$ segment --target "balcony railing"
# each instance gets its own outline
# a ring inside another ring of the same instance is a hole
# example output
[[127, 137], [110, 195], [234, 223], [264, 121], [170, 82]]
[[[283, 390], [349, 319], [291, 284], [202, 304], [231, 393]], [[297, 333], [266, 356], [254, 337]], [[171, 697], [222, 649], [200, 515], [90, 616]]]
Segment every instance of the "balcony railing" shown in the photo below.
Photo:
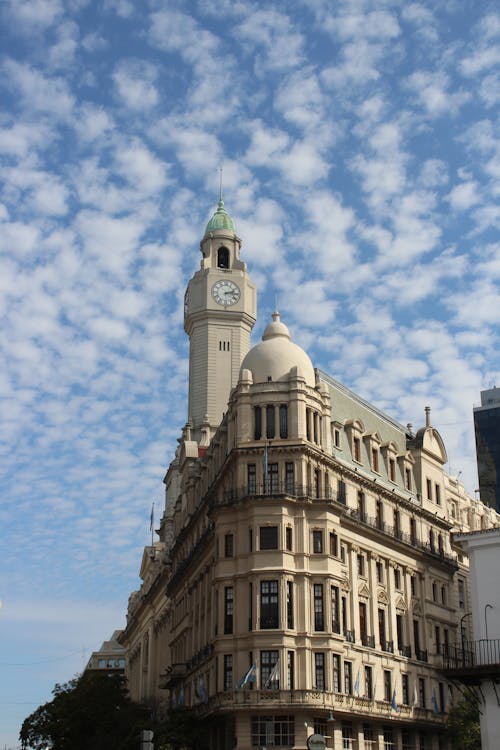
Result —
[[482, 672], [497, 671], [500, 677], [500, 639], [481, 639], [473, 641], [465, 641], [461, 644], [450, 645], [444, 643], [442, 656], [443, 662], [443, 668], [447, 670], [474, 670], [478, 672]]
[[400, 655], [409, 658], [411, 658], [411, 647], [407, 645], [400, 645], [398, 649]]
[[427, 662], [428, 660], [428, 654], [427, 650], [416, 649], [416, 651], [415, 655], [417, 660]]
[[381, 642], [381, 650], [385, 652], [392, 653], [394, 653], [394, 643], [391, 639], [390, 641], [385, 640]]
[[345, 631], [344, 629], [344, 634], [346, 641], [351, 643], [355, 643], [355, 634], [354, 630], [352, 630], [346, 629]]
[[362, 645], [367, 647], [374, 648], [375, 648], [375, 638], [376, 637], [365, 634], [361, 634], [361, 641]]

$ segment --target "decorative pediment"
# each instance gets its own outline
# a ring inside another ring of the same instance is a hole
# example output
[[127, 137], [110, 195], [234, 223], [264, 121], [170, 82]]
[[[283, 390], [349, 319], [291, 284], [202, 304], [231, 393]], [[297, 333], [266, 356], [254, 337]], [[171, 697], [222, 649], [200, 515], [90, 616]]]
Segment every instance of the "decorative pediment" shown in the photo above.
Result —
[[350, 592], [351, 588], [350, 582], [347, 576], [345, 576], [341, 579], [340, 586], [343, 591]]
[[371, 594], [369, 589], [366, 583], [362, 582], [359, 587], [358, 590], [358, 596], [369, 598]]
[[396, 602], [396, 609], [398, 609], [404, 612], [408, 611], [407, 610], [407, 603], [404, 597], [405, 596], [399, 596], [397, 597]]
[[419, 601], [417, 600], [413, 600], [412, 605], [413, 613], [416, 615], [421, 615], [422, 613], [421, 605]]
[[382, 604], [387, 605], [389, 600], [386, 591], [383, 589], [379, 589], [377, 596], [377, 600], [379, 604]]

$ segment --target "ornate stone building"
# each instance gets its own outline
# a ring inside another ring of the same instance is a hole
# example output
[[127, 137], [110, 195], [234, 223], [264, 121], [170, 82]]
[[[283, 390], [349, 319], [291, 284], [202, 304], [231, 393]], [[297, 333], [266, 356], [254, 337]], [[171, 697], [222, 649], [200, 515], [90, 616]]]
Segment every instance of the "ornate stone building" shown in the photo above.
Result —
[[454, 694], [441, 674], [442, 654], [461, 635], [457, 632], [469, 608], [467, 558], [452, 542], [451, 532], [499, 525], [497, 512], [468, 496], [461, 482], [445, 473], [446, 449], [426, 407], [424, 425], [415, 434], [321, 371], [315, 370], [308, 355], [292, 341], [288, 329], [276, 311], [259, 344], [250, 349], [250, 333], [256, 317], [256, 291], [240, 258], [240, 240], [221, 200], [201, 242], [202, 264], [189, 283], [185, 303], [185, 329], [190, 338], [189, 405], [187, 423], [165, 478], [165, 506], [156, 544], [145, 548], [140, 572], [142, 587], [130, 597], [126, 628], [120, 639], [127, 649], [129, 686], [133, 699], [149, 702], [160, 712], [181, 704], [216, 719], [211, 740], [214, 750], [262, 748], [271, 746], [304, 748], [311, 733], [325, 735], [329, 748], [432, 750], [445, 746], [439, 735]]

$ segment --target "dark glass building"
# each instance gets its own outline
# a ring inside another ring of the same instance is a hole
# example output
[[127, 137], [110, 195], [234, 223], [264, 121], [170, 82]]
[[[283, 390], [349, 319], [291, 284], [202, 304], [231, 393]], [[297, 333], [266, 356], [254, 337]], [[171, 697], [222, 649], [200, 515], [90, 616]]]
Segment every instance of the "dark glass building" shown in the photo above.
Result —
[[500, 388], [495, 388], [481, 392], [481, 406], [474, 407], [474, 420], [480, 497], [482, 502], [500, 511]]

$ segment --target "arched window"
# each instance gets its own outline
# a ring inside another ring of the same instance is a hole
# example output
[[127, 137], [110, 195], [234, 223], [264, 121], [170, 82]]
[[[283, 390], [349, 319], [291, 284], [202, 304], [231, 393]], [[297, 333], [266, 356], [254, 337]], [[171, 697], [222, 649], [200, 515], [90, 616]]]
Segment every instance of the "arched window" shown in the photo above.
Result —
[[218, 249], [217, 254], [217, 267], [224, 269], [229, 269], [229, 249], [223, 246]]

